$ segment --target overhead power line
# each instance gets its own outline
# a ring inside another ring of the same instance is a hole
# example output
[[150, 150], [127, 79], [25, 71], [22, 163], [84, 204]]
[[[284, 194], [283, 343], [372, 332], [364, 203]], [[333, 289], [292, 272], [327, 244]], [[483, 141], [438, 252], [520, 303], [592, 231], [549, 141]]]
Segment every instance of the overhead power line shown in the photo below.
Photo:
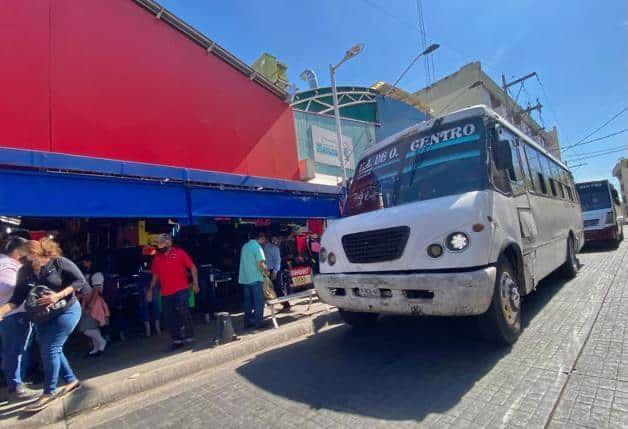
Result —
[[[548, 107], [554, 118], [555, 123], [556, 123], [561, 131], [562, 132], [566, 133], [567, 131], [561, 124], [559, 119], [557, 110], [552, 107], [554, 105], [550, 101], [549, 97], [541, 80], [537, 72], [536, 78], [539, 85], [542, 91], [544, 99], [545, 99], [545, 103]], [[567, 141], [571, 140], [567, 134]]]
[[564, 148], [563, 147], [563, 151], [564, 151], [577, 146], [584, 141], [602, 129], [610, 123], [615, 119], [627, 111], [628, 111], [628, 106], [627, 106], [617, 113], [594, 130], [592, 131], [575, 143]]
[[624, 145], [621, 147], [614, 147], [598, 150], [587, 152], [581, 153], [577, 155], [573, 155], [570, 157], [566, 158], [567, 160], [580, 158], [581, 157], [603, 153], [616, 151], [620, 151], [624, 149], [628, 149], [628, 145]]
[[564, 151], [571, 148], [588, 144], [603, 140], [618, 135], [628, 132], [628, 128], [622, 130], [603, 136], [593, 139], [585, 141], [575, 144], [564, 147], [561, 149]]
[[595, 158], [608, 155], [615, 153], [622, 152], [628, 150], [628, 146], [623, 146], [623, 147], [612, 149], [599, 153], [592, 155], [585, 156], [581, 156], [568, 160], [571, 162], [577, 162], [593, 158]]

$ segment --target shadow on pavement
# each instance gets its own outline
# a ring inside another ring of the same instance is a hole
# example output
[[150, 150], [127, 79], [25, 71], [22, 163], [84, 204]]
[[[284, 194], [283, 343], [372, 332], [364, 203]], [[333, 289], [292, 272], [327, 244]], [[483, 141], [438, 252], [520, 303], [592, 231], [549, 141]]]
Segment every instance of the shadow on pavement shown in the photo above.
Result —
[[[479, 340], [474, 318], [427, 318], [383, 317], [375, 328], [368, 332], [360, 332], [343, 326], [314, 335], [303, 341], [261, 354], [238, 369], [238, 373], [250, 382], [274, 395], [306, 404], [315, 409], [325, 409], [387, 420], [423, 420], [429, 413], [446, 413], [511, 350]], [[526, 327], [567, 281], [553, 274], [542, 282], [537, 290], [525, 300], [523, 322]]]
[[306, 404], [315, 409], [325, 409], [390, 420], [421, 420], [429, 413], [446, 411], [456, 404], [464, 394], [508, 352], [508, 348], [500, 348], [470, 338], [470, 319], [417, 319], [385, 317], [371, 332], [361, 333], [344, 326], [317, 334], [306, 340], [262, 354], [238, 369], [238, 373], [253, 384], [273, 394]]
[[581, 249], [580, 253], [592, 253], [611, 252], [617, 249], [616, 248], [613, 243], [599, 242], [587, 242]]
[[523, 302], [524, 310], [522, 314], [522, 324], [524, 329], [530, 324], [532, 320], [543, 308], [561, 289], [569, 280], [563, 277], [559, 270], [554, 272], [539, 282], [536, 289], [525, 297]]

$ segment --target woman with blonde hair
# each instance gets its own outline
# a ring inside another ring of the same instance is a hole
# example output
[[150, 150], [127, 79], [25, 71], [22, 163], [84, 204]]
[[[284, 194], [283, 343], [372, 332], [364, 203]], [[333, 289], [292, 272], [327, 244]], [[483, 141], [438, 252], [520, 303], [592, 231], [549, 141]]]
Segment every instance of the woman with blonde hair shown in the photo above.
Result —
[[[86, 286], [86, 280], [78, 267], [71, 261], [63, 256], [58, 244], [50, 239], [45, 238], [38, 241], [28, 241], [26, 245], [28, 263], [23, 265], [18, 274], [16, 288], [9, 302], [0, 307], [0, 321], [8, 313], [26, 301], [26, 314], [35, 324], [44, 372], [44, 392], [33, 404], [26, 407], [26, 411], [39, 411], [46, 407], [56, 399], [66, 395], [80, 387], [80, 383], [74, 374], [63, 352], [63, 346], [79, 321], [81, 314], [81, 308], [74, 294]], [[60, 375], [66, 383], [65, 388], [57, 392], [56, 387]]]

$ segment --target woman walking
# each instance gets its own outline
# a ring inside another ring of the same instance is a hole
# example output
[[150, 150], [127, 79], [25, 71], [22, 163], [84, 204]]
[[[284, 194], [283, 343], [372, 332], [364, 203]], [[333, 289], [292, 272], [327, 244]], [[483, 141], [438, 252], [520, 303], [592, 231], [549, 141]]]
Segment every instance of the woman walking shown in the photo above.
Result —
[[[0, 339], [2, 343], [2, 368], [8, 387], [9, 401], [21, 401], [33, 397], [35, 393], [24, 387], [23, 380], [28, 364], [29, 346], [31, 342], [31, 323], [26, 319], [22, 305], [6, 315], [0, 322]], [[26, 239], [16, 236], [12, 236], [7, 239], [0, 249], [0, 306], [6, 304], [13, 295], [16, 285], [18, 272], [21, 266], [21, 261], [26, 254]]]
[[[70, 260], [62, 256], [58, 244], [52, 240], [45, 238], [38, 241], [30, 241], [26, 243], [28, 263], [20, 269], [15, 290], [9, 302], [0, 307], [0, 320], [8, 313], [21, 305], [39, 291], [48, 291], [38, 296], [35, 304], [26, 306], [26, 314], [34, 320], [44, 371], [44, 392], [33, 404], [26, 407], [26, 411], [38, 411], [45, 408], [56, 399], [66, 395], [80, 387], [79, 381], [74, 374], [63, 352], [63, 346], [81, 318], [81, 309], [74, 293], [80, 291], [86, 284], [86, 280], [78, 267]], [[58, 393], [56, 389], [59, 376], [63, 378], [66, 384], [63, 390]], [[41, 316], [43, 310], [47, 316]], [[32, 310], [33, 307], [41, 311]]]

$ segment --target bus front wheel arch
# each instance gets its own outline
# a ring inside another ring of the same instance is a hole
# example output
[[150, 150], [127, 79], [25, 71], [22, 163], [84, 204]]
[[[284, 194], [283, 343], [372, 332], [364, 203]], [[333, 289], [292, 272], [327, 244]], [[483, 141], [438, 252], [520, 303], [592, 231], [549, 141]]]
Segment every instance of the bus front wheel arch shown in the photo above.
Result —
[[520, 334], [522, 328], [521, 315], [521, 294], [522, 286], [519, 281], [521, 277], [518, 273], [514, 263], [509, 257], [507, 253], [502, 253], [498, 260], [496, 278], [490, 305], [488, 311], [478, 317], [479, 327], [484, 338], [489, 341], [505, 345], [509, 345], [515, 343]]

